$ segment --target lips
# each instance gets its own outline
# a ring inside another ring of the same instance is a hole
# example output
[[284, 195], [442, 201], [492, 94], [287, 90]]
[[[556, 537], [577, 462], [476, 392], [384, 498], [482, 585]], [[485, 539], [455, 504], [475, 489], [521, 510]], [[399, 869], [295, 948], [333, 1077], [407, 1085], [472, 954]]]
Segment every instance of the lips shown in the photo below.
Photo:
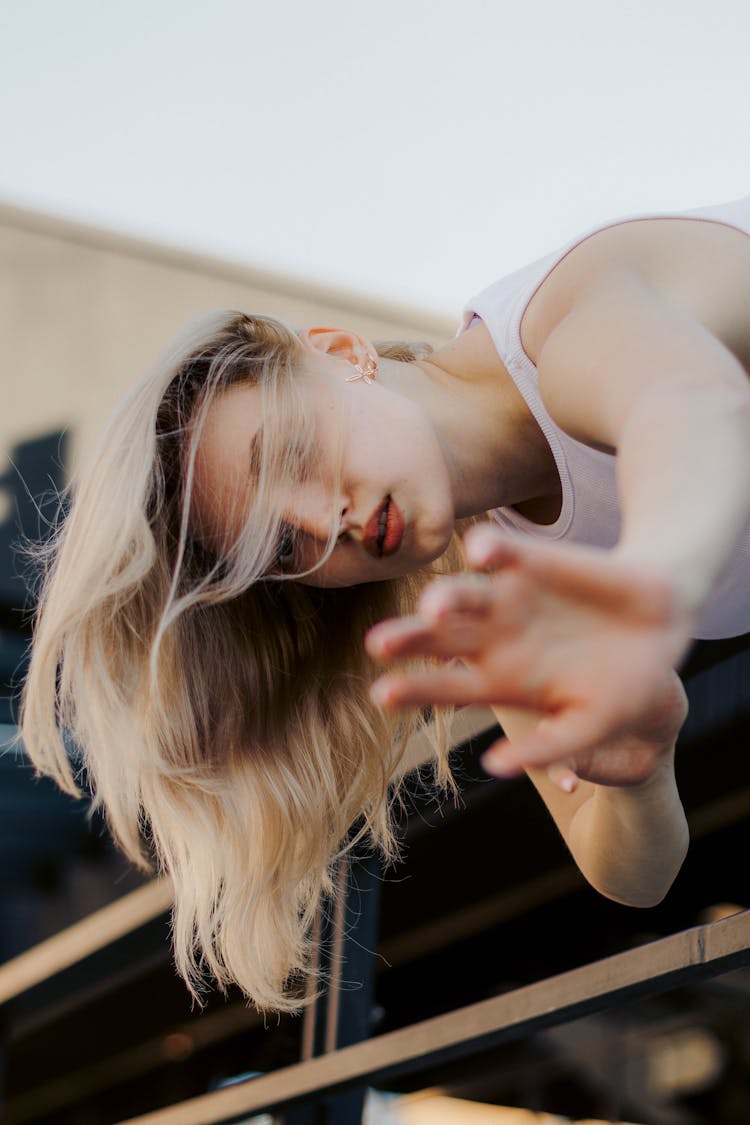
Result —
[[404, 519], [395, 501], [389, 494], [370, 516], [365, 526], [362, 542], [365, 549], [371, 554], [379, 558], [394, 554], [400, 546], [404, 532]]

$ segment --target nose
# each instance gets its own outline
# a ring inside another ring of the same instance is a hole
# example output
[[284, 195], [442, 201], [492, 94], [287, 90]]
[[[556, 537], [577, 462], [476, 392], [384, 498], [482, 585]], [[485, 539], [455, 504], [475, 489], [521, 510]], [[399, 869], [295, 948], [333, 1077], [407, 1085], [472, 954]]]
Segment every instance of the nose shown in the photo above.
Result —
[[294, 495], [290, 497], [285, 510], [285, 518], [294, 526], [323, 544], [327, 543], [332, 533], [335, 537], [350, 526], [349, 508], [346, 498], [341, 496], [332, 496], [330, 490], [318, 484], [310, 483], [295, 489]]

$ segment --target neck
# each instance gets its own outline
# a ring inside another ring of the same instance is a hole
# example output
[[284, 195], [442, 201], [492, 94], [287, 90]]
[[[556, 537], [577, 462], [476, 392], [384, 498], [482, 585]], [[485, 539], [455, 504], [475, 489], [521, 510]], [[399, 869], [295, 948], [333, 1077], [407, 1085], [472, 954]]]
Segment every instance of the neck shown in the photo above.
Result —
[[399, 365], [399, 389], [420, 401], [437, 432], [451, 477], [456, 518], [481, 514], [495, 507], [520, 506], [534, 519], [533, 510], [550, 513], [559, 497], [559, 479], [553, 457], [543, 433], [499, 357], [484, 323], [478, 322], [456, 339], [424, 360]]

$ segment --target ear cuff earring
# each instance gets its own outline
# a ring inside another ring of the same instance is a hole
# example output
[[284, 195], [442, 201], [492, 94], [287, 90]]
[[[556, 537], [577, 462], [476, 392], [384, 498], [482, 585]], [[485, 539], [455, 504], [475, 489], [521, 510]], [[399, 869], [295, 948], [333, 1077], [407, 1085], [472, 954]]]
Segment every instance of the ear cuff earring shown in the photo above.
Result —
[[370, 384], [374, 382], [378, 366], [377, 361], [368, 355], [364, 361], [355, 365], [355, 373], [345, 379], [347, 383], [363, 380], [366, 384]]

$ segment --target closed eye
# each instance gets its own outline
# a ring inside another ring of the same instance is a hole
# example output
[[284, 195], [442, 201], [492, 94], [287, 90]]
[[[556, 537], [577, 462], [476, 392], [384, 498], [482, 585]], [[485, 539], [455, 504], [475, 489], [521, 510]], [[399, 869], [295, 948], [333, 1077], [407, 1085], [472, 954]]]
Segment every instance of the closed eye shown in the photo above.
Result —
[[290, 527], [286, 527], [281, 530], [274, 553], [273, 568], [283, 570], [292, 566], [295, 561], [295, 536], [293, 531]]
[[[301, 561], [300, 556], [302, 546], [300, 540], [305, 538], [304, 534], [289, 526], [282, 526], [276, 545], [272, 562], [269, 570], [269, 574], [288, 572], [299, 566]], [[343, 545], [353, 541], [349, 531], [344, 530], [338, 535], [335, 546]]]

